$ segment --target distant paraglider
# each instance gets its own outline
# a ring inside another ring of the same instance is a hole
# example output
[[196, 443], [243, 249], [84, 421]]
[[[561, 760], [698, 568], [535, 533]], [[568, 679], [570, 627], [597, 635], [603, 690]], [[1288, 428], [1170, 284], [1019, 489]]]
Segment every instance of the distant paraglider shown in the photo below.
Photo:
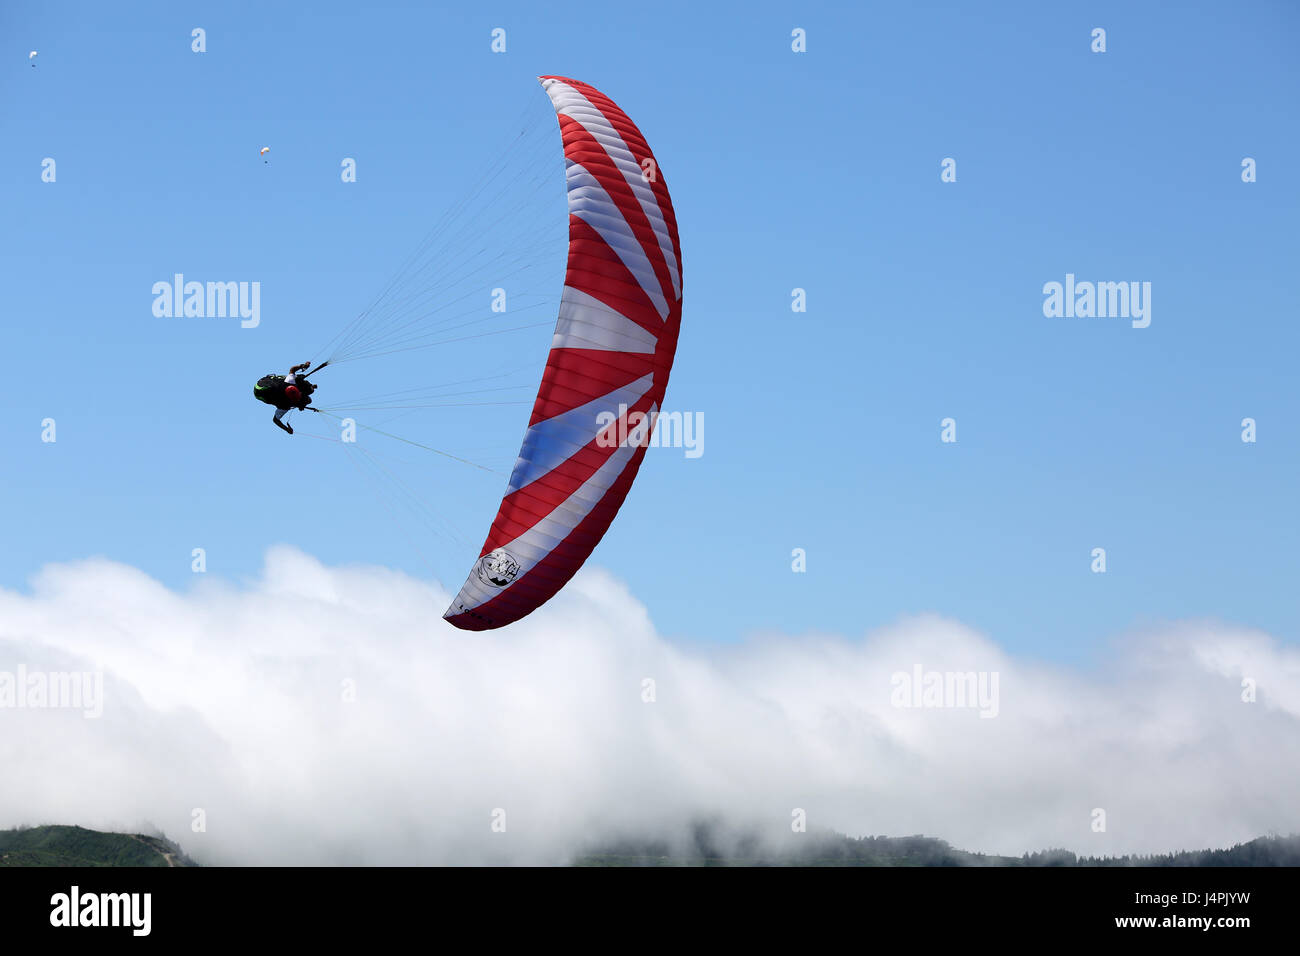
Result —
[[265, 146], [260, 149], [259, 154], [261, 156], [264, 158], [264, 165], [270, 161], [265, 158], [270, 151], [270, 146]]
[[31, 63], [31, 65], [34, 69], [36, 65], [36, 59], [38, 55], [38, 51], [33, 50], [29, 52], [29, 60]]

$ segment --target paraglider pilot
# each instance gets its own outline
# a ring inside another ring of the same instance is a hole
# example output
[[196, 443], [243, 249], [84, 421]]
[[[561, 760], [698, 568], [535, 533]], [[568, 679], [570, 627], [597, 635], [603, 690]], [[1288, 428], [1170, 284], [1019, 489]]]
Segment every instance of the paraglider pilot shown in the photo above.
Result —
[[311, 363], [302, 363], [292, 367], [287, 375], [267, 375], [257, 382], [254, 389], [254, 395], [260, 401], [275, 406], [276, 411], [273, 417], [274, 424], [289, 434], [293, 435], [293, 427], [281, 421], [285, 413], [292, 409], [304, 410], [311, 402], [311, 396], [317, 387], [308, 381], [305, 375], [297, 374], [309, 368]]

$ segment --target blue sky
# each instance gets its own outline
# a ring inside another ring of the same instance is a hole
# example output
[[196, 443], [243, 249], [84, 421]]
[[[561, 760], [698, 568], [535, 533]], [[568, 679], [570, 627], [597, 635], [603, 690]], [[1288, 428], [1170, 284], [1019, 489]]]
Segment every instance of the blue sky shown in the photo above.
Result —
[[[19, 587], [44, 564], [100, 554], [138, 567], [174, 588], [191, 587], [190, 549], [206, 548], [209, 576], [252, 577], [270, 546], [288, 541], [328, 563], [381, 563], [459, 587], [491, 518], [505, 480], [404, 448], [393, 468], [468, 540], [462, 544], [394, 519], [337, 445], [282, 436], [250, 394], [256, 377], [306, 358], [366, 305], [482, 165], [522, 109], [553, 123], [537, 74], [565, 74], [596, 85], [632, 115], [655, 150], [678, 211], [685, 275], [683, 331], [666, 407], [704, 414], [705, 454], [652, 449], [623, 511], [592, 560], [628, 582], [663, 633], [688, 641], [731, 641], [759, 631], [860, 633], [910, 613], [937, 610], [985, 631], [1012, 651], [1083, 662], [1136, 626], [1183, 617], [1221, 617], [1294, 641], [1300, 634], [1295, 483], [1300, 470], [1294, 282], [1300, 190], [1285, 164], [1297, 150], [1296, 8], [1264, 2], [1247, 5], [1001, 4], [995, 14], [954, 2], [866, 10], [802, 4], [658, 5], [495, 6], [190, 4], [7, 4], [0, 16], [6, 51], [0, 99], [0, 248], [8, 309], [0, 436], [5, 449], [0, 587]], [[349, 369], [320, 387], [364, 395], [545, 358], [546, 330], [492, 350], [480, 345]], [[262, 283], [262, 323], [153, 317], [151, 286], [173, 275]], [[1065, 277], [1152, 283], [1152, 323], [1044, 317], [1042, 285]], [[520, 408], [422, 423], [498, 462], [512, 458], [528, 413]], [[939, 421], [957, 419], [958, 443], [939, 443]], [[339, 182], [341, 158], [358, 160], [358, 183]], [[1092, 548], [1108, 549], [1108, 573], [1089, 572]], [[1107, 53], [1089, 52], [1092, 28], [1107, 29]], [[1259, 182], [1241, 183], [1242, 158], [1257, 159]], [[489, 51], [492, 28], [507, 29], [507, 53]], [[1242, 418], [1258, 420], [1259, 441], [1240, 441]], [[939, 182], [944, 157], [957, 159], [957, 183]], [[192, 28], [206, 29], [208, 52], [190, 52]], [[794, 27], [808, 31], [807, 53], [789, 50]], [[808, 312], [790, 311], [794, 287], [807, 289]], [[807, 573], [790, 571], [794, 547], [807, 549]], [[58, 442], [39, 441], [44, 418], [57, 420]], [[57, 183], [41, 182], [43, 158], [57, 160]]]

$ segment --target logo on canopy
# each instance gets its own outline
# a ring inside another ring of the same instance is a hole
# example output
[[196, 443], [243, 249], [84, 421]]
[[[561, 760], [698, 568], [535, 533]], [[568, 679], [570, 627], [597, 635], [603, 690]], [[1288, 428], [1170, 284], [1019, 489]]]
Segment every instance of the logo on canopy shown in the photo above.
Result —
[[520, 571], [519, 562], [511, 555], [503, 549], [499, 548], [479, 558], [477, 573], [478, 577], [483, 583], [496, 588], [503, 588], [510, 584], [518, 575]]

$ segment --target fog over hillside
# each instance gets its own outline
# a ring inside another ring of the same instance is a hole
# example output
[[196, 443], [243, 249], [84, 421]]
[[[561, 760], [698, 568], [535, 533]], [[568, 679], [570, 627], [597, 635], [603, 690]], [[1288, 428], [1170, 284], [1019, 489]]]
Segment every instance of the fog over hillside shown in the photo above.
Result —
[[[1056, 846], [1089, 856], [1223, 847], [1300, 825], [1300, 653], [1263, 633], [1216, 622], [1182, 622], [1113, 638], [1102, 665], [1086, 673], [1017, 658], [960, 622], [932, 616], [909, 618], [870, 634], [769, 634], [736, 645], [686, 644], [665, 638], [628, 585], [596, 567], [585, 571], [549, 605], [507, 630], [469, 635], [441, 622], [448, 590], [381, 567], [328, 567], [290, 547], [271, 549], [260, 578], [238, 583], [202, 575], [186, 594], [169, 590], [134, 568], [102, 560], [47, 566], [26, 592], [0, 591], [0, 676], [62, 672], [102, 672], [102, 716], [87, 717], [80, 708], [0, 707], [0, 827], [51, 822], [130, 832], [163, 830], [203, 864], [562, 863], [595, 845], [621, 840], [688, 839], [692, 822], [711, 818], [782, 845], [797, 822], [854, 835], [925, 833], [968, 851], [1010, 855]], [[897, 675], [980, 674], [993, 699], [931, 707]]]

